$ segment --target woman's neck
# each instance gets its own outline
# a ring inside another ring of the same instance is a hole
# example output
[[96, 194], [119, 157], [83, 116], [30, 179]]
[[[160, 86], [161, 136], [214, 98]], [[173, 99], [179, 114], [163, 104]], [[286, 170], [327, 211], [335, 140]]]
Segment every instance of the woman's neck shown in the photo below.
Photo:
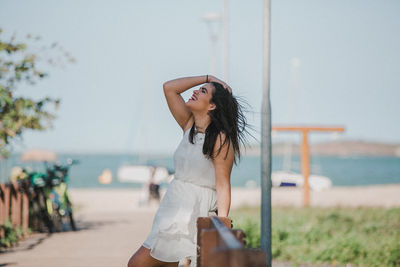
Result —
[[196, 129], [197, 132], [200, 132], [205, 133], [206, 128], [207, 128], [211, 121], [209, 115], [199, 114], [193, 114], [194, 118], [194, 122]]

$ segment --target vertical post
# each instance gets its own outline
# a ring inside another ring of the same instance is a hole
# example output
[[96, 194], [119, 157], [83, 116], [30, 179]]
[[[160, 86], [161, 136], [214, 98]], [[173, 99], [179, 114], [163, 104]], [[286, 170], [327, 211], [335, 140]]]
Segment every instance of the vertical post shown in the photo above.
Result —
[[[4, 184], [0, 184], [0, 226], [3, 225], [4, 225], [5, 219], [4, 213], [5, 207], [5, 195], [4, 188], [5, 188]], [[0, 238], [4, 238], [5, 235], [4, 230], [2, 227], [0, 230]]]
[[212, 36], [211, 37], [211, 41], [212, 45], [211, 49], [212, 49], [211, 55], [210, 68], [211, 73], [213, 73], [213, 74], [217, 72], [217, 44], [218, 38], [216, 34]]
[[223, 46], [222, 50], [223, 62], [223, 78], [227, 83], [229, 82], [228, 59], [228, 46], [229, 48], [228, 41], [228, 0], [223, 0], [222, 22], [222, 26], [223, 30], [222, 29], [223, 40], [222, 44]]
[[[213, 249], [217, 248], [218, 242], [218, 234], [217, 230], [213, 229], [206, 229], [201, 231], [200, 236], [200, 240], [201, 246], [200, 255], [199, 259], [198, 266], [205, 267], [209, 266], [215, 259], [212, 254]], [[225, 265], [226, 267], [226, 261], [225, 263], [224, 261]]]
[[301, 158], [302, 174], [304, 178], [304, 182], [303, 186], [304, 190], [304, 198], [303, 202], [304, 206], [309, 206], [310, 202], [309, 193], [309, 185], [308, 180], [310, 173], [310, 159], [309, 155], [308, 136], [308, 131], [303, 129], [302, 134], [302, 139], [301, 154]]
[[261, 187], [262, 191], [261, 198], [261, 249], [266, 252], [266, 260], [267, 266], [271, 266], [271, 155], [271, 117], [270, 94], [270, 0], [264, 0], [263, 31], [263, 91], [262, 100], [261, 123]]
[[13, 226], [20, 226], [21, 224], [21, 195], [19, 191], [19, 187], [18, 184], [12, 182], [11, 187], [11, 222]]
[[24, 232], [25, 236], [26, 235], [28, 231], [29, 221], [29, 199], [27, 194], [28, 193], [24, 191], [22, 194], [22, 225]]
[[211, 53], [210, 66], [210, 70], [212, 74], [215, 74], [217, 70], [217, 47], [218, 37], [221, 35], [218, 33], [218, 29], [217, 29], [212, 25], [217, 26], [214, 24], [218, 22], [218, 27], [220, 26], [219, 23], [221, 20], [223, 25], [224, 21], [223, 23], [223, 18], [220, 14], [210, 13], [205, 13], [203, 17], [203, 21], [206, 22], [209, 32], [209, 34], [211, 42]]
[[4, 190], [4, 184], [0, 184], [0, 225], [3, 225], [5, 220], [4, 215], [5, 204], [5, 200], [4, 195], [5, 195]]
[[329, 131], [338, 132], [342, 132], [346, 129], [343, 127], [320, 127], [302, 126], [300, 127], [291, 126], [287, 127], [273, 127], [272, 130], [291, 131], [298, 131], [302, 133], [301, 156], [301, 169], [304, 180], [303, 185], [303, 195], [304, 193], [303, 204], [305, 206], [310, 206], [310, 191], [309, 187], [310, 165], [310, 156], [308, 140], [308, 133], [312, 131], [322, 131], [326, 132]]
[[1, 219], [0, 223], [4, 224], [5, 221], [9, 219], [10, 209], [10, 186], [5, 184], [1, 184], [0, 187], [1, 187], [2, 195], [2, 203], [3, 207], [2, 212]]

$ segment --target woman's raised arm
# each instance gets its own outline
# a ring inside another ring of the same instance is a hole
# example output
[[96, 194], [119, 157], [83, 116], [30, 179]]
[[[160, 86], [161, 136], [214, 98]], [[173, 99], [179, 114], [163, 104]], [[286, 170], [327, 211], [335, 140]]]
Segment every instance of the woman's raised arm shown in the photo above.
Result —
[[184, 100], [180, 94], [189, 89], [195, 86], [208, 82], [207, 80], [208, 76], [206, 74], [201, 76], [197, 76], [180, 78], [165, 82], [163, 85], [164, 93], [170, 110], [173, 116], [183, 130], [184, 130], [189, 121], [192, 117], [192, 113], [186, 106]]

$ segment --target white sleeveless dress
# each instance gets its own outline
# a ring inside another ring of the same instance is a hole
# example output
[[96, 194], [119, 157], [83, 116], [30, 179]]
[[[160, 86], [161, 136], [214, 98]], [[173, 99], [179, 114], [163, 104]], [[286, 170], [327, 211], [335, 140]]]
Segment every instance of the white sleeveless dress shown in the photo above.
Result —
[[191, 258], [191, 266], [196, 266], [197, 229], [196, 222], [198, 217], [207, 217], [217, 210], [217, 197], [215, 188], [215, 175], [212, 160], [206, 158], [202, 152], [205, 135], [204, 133], [197, 133], [194, 137], [194, 144], [189, 143], [189, 129], [184, 133], [183, 138], [174, 154], [175, 177], [171, 182], [155, 216], [151, 232], [143, 244], [143, 246], [149, 249], [152, 257], [165, 262], [177, 262], [185, 258]]

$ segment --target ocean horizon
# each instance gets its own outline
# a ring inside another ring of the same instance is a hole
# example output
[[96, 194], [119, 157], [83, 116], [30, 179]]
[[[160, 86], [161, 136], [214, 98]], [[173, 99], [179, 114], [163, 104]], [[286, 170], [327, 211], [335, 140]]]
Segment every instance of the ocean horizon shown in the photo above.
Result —
[[[311, 174], [327, 176], [331, 179], [333, 186], [358, 186], [367, 185], [400, 183], [400, 157], [366, 156], [354, 156], [350, 157], [336, 156], [311, 156], [310, 160], [311, 168]], [[118, 181], [117, 177], [117, 171], [120, 166], [127, 164], [147, 164], [163, 166], [173, 171], [173, 160], [172, 156], [162, 155], [150, 155], [146, 156], [135, 154], [89, 154], [67, 153], [58, 155], [58, 161], [65, 164], [68, 158], [79, 160], [79, 164], [71, 166], [69, 185], [72, 188], [137, 188], [143, 185], [136, 183], [123, 183]], [[245, 187], [249, 185], [256, 186], [260, 186], [260, 156], [247, 156], [242, 157], [236, 166], [233, 167], [231, 178], [231, 183], [233, 187]], [[7, 182], [9, 177], [10, 171], [13, 166], [23, 166], [38, 170], [44, 170], [44, 163], [22, 163], [19, 159], [20, 155], [16, 154], [2, 163], [1, 178], [1, 182]], [[111, 184], [99, 184], [98, 177], [106, 168], [112, 172], [113, 180]], [[272, 156], [272, 171], [282, 170], [284, 157], [276, 155]], [[298, 156], [293, 156], [291, 162], [291, 170], [300, 173], [300, 160]]]

